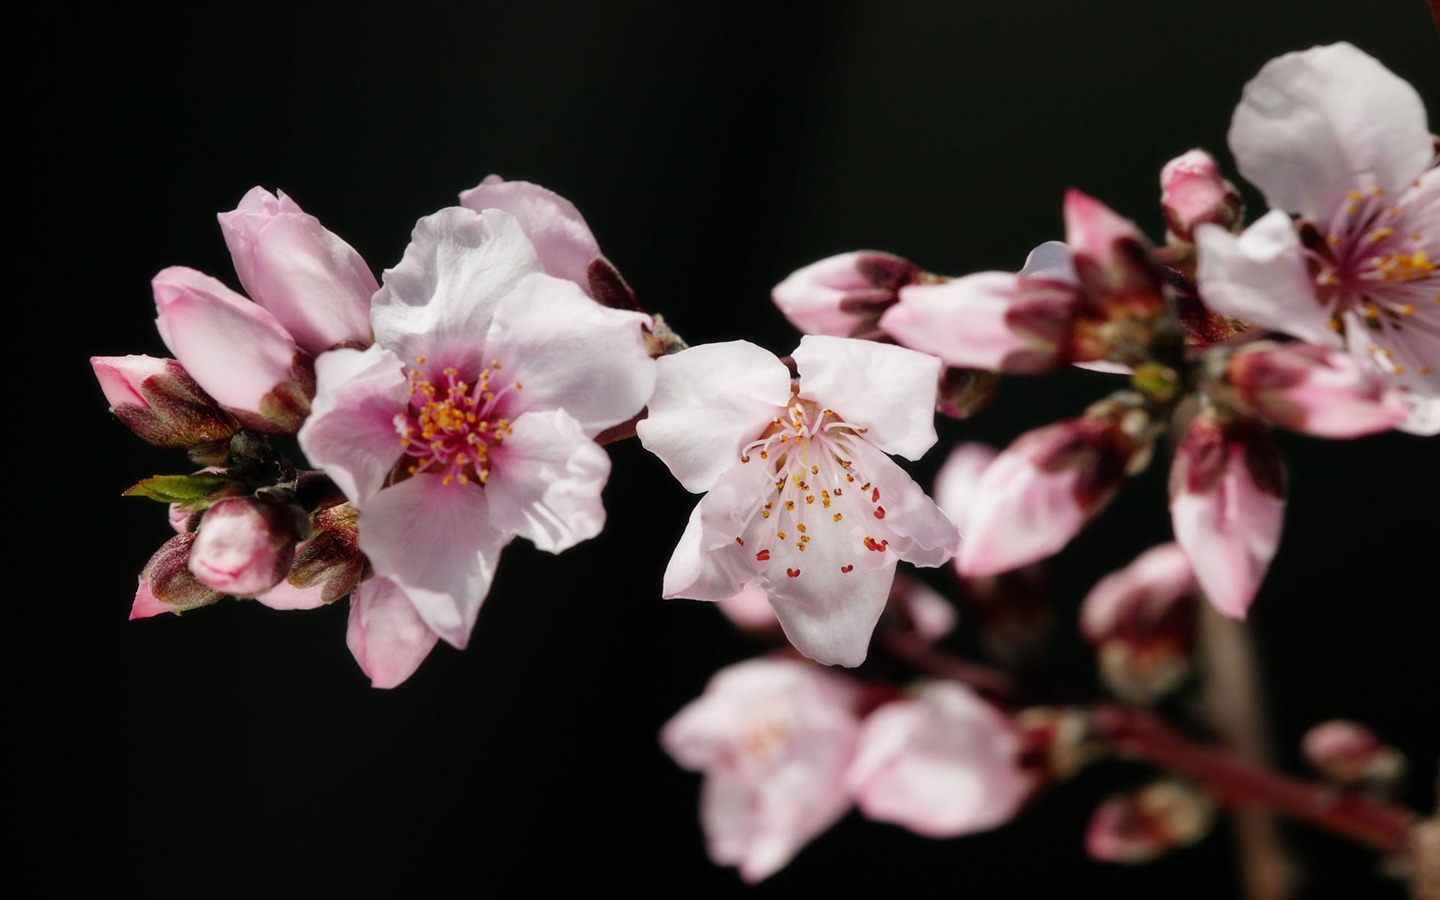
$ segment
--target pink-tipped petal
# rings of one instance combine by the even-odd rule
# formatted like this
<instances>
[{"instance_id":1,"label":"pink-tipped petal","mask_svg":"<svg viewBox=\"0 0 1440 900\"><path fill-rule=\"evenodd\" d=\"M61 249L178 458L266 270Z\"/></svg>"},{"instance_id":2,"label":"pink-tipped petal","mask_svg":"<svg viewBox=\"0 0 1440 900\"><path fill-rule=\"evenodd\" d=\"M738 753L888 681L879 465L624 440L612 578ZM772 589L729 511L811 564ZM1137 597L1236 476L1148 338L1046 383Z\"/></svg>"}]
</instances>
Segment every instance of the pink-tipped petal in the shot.
<instances>
[{"instance_id":1,"label":"pink-tipped petal","mask_svg":"<svg viewBox=\"0 0 1440 900\"><path fill-rule=\"evenodd\" d=\"M347 646L374 688L387 689L398 686L413 674L439 641L436 633L427 626L403 591L385 578L371 578L356 589L352 595L346 635Z\"/></svg>"},{"instance_id":2,"label":"pink-tipped petal","mask_svg":"<svg viewBox=\"0 0 1440 900\"><path fill-rule=\"evenodd\" d=\"M534 247L545 272L552 276L572 281L589 293L588 268L592 260L601 255L597 242L579 210L569 201L547 188L524 181L507 181L492 173L474 187L459 194L461 206L479 212L489 209L499 209L513 215Z\"/></svg>"}]
</instances>

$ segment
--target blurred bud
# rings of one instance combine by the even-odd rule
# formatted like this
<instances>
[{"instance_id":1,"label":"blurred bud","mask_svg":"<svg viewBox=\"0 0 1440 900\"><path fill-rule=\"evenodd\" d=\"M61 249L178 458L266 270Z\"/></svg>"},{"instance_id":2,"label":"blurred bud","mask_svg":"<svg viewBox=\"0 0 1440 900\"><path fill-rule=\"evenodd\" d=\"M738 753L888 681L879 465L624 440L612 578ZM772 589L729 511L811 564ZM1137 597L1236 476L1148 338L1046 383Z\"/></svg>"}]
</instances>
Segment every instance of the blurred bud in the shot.
<instances>
[{"instance_id":1,"label":"blurred bud","mask_svg":"<svg viewBox=\"0 0 1440 900\"><path fill-rule=\"evenodd\" d=\"M1134 223L1120 216L1095 199L1073 189L1066 193L1064 208L1066 239L1082 295L1077 310L1068 357L1076 363L1102 359L1133 366L1155 356L1162 342L1180 340L1179 328L1171 320L1166 301L1165 278L1153 255L1151 244Z\"/></svg>"},{"instance_id":2,"label":"blurred bud","mask_svg":"<svg viewBox=\"0 0 1440 900\"><path fill-rule=\"evenodd\" d=\"M1207 793L1189 783L1165 778L1141 789L1112 797L1096 809L1087 828L1085 842L1087 853L1095 860L1131 864L1148 862L1173 849L1194 844L1208 833L1214 821L1217 809L1214 799Z\"/></svg>"},{"instance_id":3,"label":"blurred bud","mask_svg":"<svg viewBox=\"0 0 1440 900\"><path fill-rule=\"evenodd\" d=\"M194 533L176 534L163 544L149 560L139 576L139 582L130 617L132 619L149 617L165 612L180 613L217 602L224 594L199 582L190 571L187 560L196 537Z\"/></svg>"},{"instance_id":4,"label":"blurred bud","mask_svg":"<svg viewBox=\"0 0 1440 900\"><path fill-rule=\"evenodd\" d=\"M738 593L718 601L717 605L722 613L737 627L762 637L777 638L783 636L783 631L770 603L766 591L754 581L748 581Z\"/></svg>"},{"instance_id":5,"label":"blurred bud","mask_svg":"<svg viewBox=\"0 0 1440 900\"><path fill-rule=\"evenodd\" d=\"M1407 766L1404 756L1394 748L1383 744L1370 729L1356 722L1344 720L1332 720L1312 726L1302 738L1302 752L1308 764L1327 779L1341 785L1382 795L1392 792L1406 772Z\"/></svg>"},{"instance_id":6,"label":"blurred bud","mask_svg":"<svg viewBox=\"0 0 1440 900\"><path fill-rule=\"evenodd\" d=\"M1350 353L1299 343L1276 343L1267 341L1244 346L1230 354L1217 393L1226 400L1273 423L1300 432L1322 437L1351 438L1391 429L1405 420L1410 408L1380 373L1364 366Z\"/></svg>"},{"instance_id":7,"label":"blurred bud","mask_svg":"<svg viewBox=\"0 0 1440 900\"><path fill-rule=\"evenodd\" d=\"M1031 775L1020 768L1021 741L1009 719L965 686L953 681L936 681L922 686L913 699L886 703L871 713L863 723L854 760L845 776L845 784L861 811L870 819L895 823L919 834L940 839L991 829L1012 819L1030 796L1035 783Z\"/></svg>"},{"instance_id":8,"label":"blurred bud","mask_svg":"<svg viewBox=\"0 0 1440 900\"><path fill-rule=\"evenodd\" d=\"M1162 192L1161 203L1168 230L1167 239L1172 243L1193 243L1193 228L1200 223L1214 223L1237 233L1243 226L1244 208L1242 198L1234 185L1220 175L1216 162L1207 152L1194 149L1172 160L1163 167L1160 178Z\"/></svg>"},{"instance_id":9,"label":"blurred bud","mask_svg":"<svg viewBox=\"0 0 1440 900\"><path fill-rule=\"evenodd\" d=\"M309 539L297 549L286 582L296 588L307 589L324 584L321 598L324 603L333 602L350 593L369 575L368 561L358 546L358 510L348 502L317 511L311 518Z\"/></svg>"},{"instance_id":10,"label":"blurred bud","mask_svg":"<svg viewBox=\"0 0 1440 900\"><path fill-rule=\"evenodd\" d=\"M1238 619L1244 618L1278 546L1283 523L1285 500L1283 465L1277 447L1265 426L1254 419L1225 419L1208 409L1194 417L1176 449L1169 480L1170 504L1173 534L1190 560L1195 575L1208 600L1221 614Z\"/></svg>"},{"instance_id":11,"label":"blurred bud","mask_svg":"<svg viewBox=\"0 0 1440 900\"><path fill-rule=\"evenodd\" d=\"M1016 568L1051 555L1067 544L1112 498L1127 473L1145 464L1154 427L1138 398L1123 392L1095 405L1084 416L1026 432L995 458L975 483L968 510L963 512L962 538L954 565L964 577L992 574Z\"/></svg>"},{"instance_id":12,"label":"blurred bud","mask_svg":"<svg viewBox=\"0 0 1440 900\"><path fill-rule=\"evenodd\" d=\"M958 620L957 610L949 600L920 579L897 573L892 582L886 606L882 614L882 623L897 628L918 638L925 644L933 644L954 630Z\"/></svg>"},{"instance_id":13,"label":"blurred bud","mask_svg":"<svg viewBox=\"0 0 1440 900\"><path fill-rule=\"evenodd\" d=\"M236 597L252 597L269 589L284 579L291 566L299 536L295 513L288 505L268 497L258 496L222 500L205 511L190 552L189 566L196 579L214 589Z\"/></svg>"},{"instance_id":14,"label":"blurred bud","mask_svg":"<svg viewBox=\"0 0 1440 900\"><path fill-rule=\"evenodd\" d=\"M1088 717L1082 710L1062 707L1031 707L1018 714L1015 719L1015 725L1021 737L1021 753L1022 767L1040 781L1049 782L1067 779L1099 757L1100 750Z\"/></svg>"},{"instance_id":15,"label":"blurred bud","mask_svg":"<svg viewBox=\"0 0 1440 900\"><path fill-rule=\"evenodd\" d=\"M182 449L226 439L238 430L240 424L213 400L188 374L177 360L156 358L144 355L132 355L121 357L90 357L92 368L113 413L140 438L156 446L172 449Z\"/></svg>"},{"instance_id":16,"label":"blurred bud","mask_svg":"<svg viewBox=\"0 0 1440 900\"><path fill-rule=\"evenodd\" d=\"M946 367L942 372L937 395L937 409L941 414L957 419L965 419L988 407L999 393L1000 377L995 373L966 368Z\"/></svg>"},{"instance_id":17,"label":"blurred bud","mask_svg":"<svg viewBox=\"0 0 1440 900\"><path fill-rule=\"evenodd\" d=\"M870 337L878 335L877 321L885 310L896 302L898 290L904 286L919 283L927 277L916 264L894 255L877 251L858 251L828 257L797 270L776 285L772 292L772 300L790 322L805 333L849 337Z\"/></svg>"},{"instance_id":18,"label":"blurred bud","mask_svg":"<svg viewBox=\"0 0 1440 900\"><path fill-rule=\"evenodd\" d=\"M1126 567L1105 577L1085 596L1080 613L1082 635L1096 648L1101 677L1112 691L1127 702L1149 704L1171 692L1190 674L1198 624L1198 587L1188 558L1176 543L1168 543L1147 550Z\"/></svg>"}]
</instances>

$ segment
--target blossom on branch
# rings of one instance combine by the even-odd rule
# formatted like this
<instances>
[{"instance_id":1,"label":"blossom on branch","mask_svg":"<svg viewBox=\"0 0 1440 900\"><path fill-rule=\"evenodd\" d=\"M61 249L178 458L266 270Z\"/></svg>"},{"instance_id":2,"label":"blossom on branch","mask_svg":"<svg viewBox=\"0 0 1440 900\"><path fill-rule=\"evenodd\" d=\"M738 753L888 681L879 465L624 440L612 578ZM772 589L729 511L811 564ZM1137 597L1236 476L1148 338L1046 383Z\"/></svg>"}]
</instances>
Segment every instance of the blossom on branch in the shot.
<instances>
[{"instance_id":1,"label":"blossom on branch","mask_svg":"<svg viewBox=\"0 0 1440 900\"><path fill-rule=\"evenodd\" d=\"M667 568L662 586L665 598L728 599L753 580L764 589L790 641L805 655L822 663L855 666L865 659L871 634L883 610L898 560L932 568L951 558L959 539L953 524L887 452L918 459L936 440L933 418L940 360L905 348L862 340L812 335L803 337L793 356L800 376L793 382L785 365L768 351L744 341L697 346L657 360L657 388L636 434L690 492L707 492L695 508Z\"/></svg>"},{"instance_id":2,"label":"blossom on branch","mask_svg":"<svg viewBox=\"0 0 1440 900\"><path fill-rule=\"evenodd\" d=\"M465 647L504 546L517 534L555 554L600 532L605 516L600 496L611 466L594 436L640 411L654 384L654 369L641 334L648 316L601 307L570 281L546 275L533 246L514 217L495 208L479 213L455 206L419 220L402 261L387 273L371 308L376 344L365 350L337 349L318 358L314 411L298 434L309 460L325 470L359 511L358 543L378 577L389 581L352 618L351 646L376 683L395 680L392 662L376 662L392 647L408 658L423 641L411 640L414 622L392 607L405 597L424 626L454 647Z\"/></svg>"},{"instance_id":3,"label":"blossom on branch","mask_svg":"<svg viewBox=\"0 0 1440 900\"><path fill-rule=\"evenodd\" d=\"M1212 309L1323 347L1344 348L1405 391L1413 409L1402 429L1426 435L1440 432L1440 184L1425 108L1416 90L1371 57L1345 42L1280 56L1268 62L1245 88L1230 127L1229 140L1239 171L1261 190L1272 209L1237 236L1217 225L1198 225L1194 233L1198 249L1197 277L1203 301Z\"/></svg>"}]
</instances>

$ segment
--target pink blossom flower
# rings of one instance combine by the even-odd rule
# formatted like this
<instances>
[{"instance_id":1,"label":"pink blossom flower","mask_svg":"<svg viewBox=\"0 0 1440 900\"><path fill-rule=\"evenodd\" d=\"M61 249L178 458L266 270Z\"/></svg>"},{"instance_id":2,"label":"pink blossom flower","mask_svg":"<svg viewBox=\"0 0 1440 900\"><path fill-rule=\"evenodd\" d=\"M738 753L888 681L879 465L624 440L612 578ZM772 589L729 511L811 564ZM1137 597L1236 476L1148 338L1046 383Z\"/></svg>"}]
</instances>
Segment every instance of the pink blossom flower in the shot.
<instances>
[{"instance_id":1,"label":"pink blossom flower","mask_svg":"<svg viewBox=\"0 0 1440 900\"><path fill-rule=\"evenodd\" d=\"M718 865L736 866L745 882L756 883L783 869L803 846L841 818L853 805L841 785L853 756L860 727L859 709L863 696L859 683L799 660L752 659L720 670L710 680L703 695L687 704L661 729L661 746L683 768L704 773L699 809L711 859Z\"/></svg>"},{"instance_id":2,"label":"pink blossom flower","mask_svg":"<svg viewBox=\"0 0 1440 900\"><path fill-rule=\"evenodd\" d=\"M282 194L278 198L259 188L252 189L233 212L219 215L240 279L253 294L253 302L206 274L184 267L169 267L152 280L162 340L194 380L247 427L267 433L293 434L309 412L313 387L313 355L337 344L362 345L369 343L368 305L376 284L357 253Z\"/></svg>"},{"instance_id":3,"label":"pink blossom flower","mask_svg":"<svg viewBox=\"0 0 1440 900\"><path fill-rule=\"evenodd\" d=\"M654 384L654 369L641 335L648 317L601 307L571 282L543 274L539 258L514 217L495 208L481 214L457 206L419 220L401 264L387 271L371 312L376 344L365 350L337 349L319 357L314 411L298 435L305 454L331 477L359 511L358 543L377 575L393 585L358 603L366 670L391 683L406 665L377 659L397 647L407 656L418 642L396 632L414 624L393 610L395 591L407 598L424 626L455 647L465 647L504 546L517 534L555 554L600 532L605 520L600 492L609 474L609 458L592 437L640 411Z\"/></svg>"},{"instance_id":4,"label":"pink blossom flower","mask_svg":"<svg viewBox=\"0 0 1440 900\"><path fill-rule=\"evenodd\" d=\"M825 258L796 270L774 287L771 297L777 307L793 325L804 333L838 336L866 336L875 331L877 318L895 303L899 289L925 280L924 274L916 264L892 254L876 251L853 251Z\"/></svg>"},{"instance_id":5,"label":"pink blossom flower","mask_svg":"<svg viewBox=\"0 0 1440 900\"><path fill-rule=\"evenodd\" d=\"M846 338L806 335L793 355L800 376L794 384L784 364L766 350L744 341L696 346L657 360L657 388L636 434L690 492L707 492L693 512L664 575L663 596L715 601L733 595L752 579L764 587L790 641L806 656L826 664L857 665L864 660L875 623L883 610L898 560L935 567L952 556L958 537L953 525L887 452L916 459L937 440L933 422L939 359L896 346Z\"/></svg>"},{"instance_id":6,"label":"pink blossom flower","mask_svg":"<svg viewBox=\"0 0 1440 900\"><path fill-rule=\"evenodd\" d=\"M1197 580L1211 604L1225 616L1243 619L1279 545L1285 507L1282 463L1273 439L1263 425L1252 419L1225 421L1204 411L1193 419L1176 449L1169 484L1172 526L1175 538L1190 559Z\"/></svg>"},{"instance_id":7,"label":"pink blossom flower","mask_svg":"<svg viewBox=\"0 0 1440 900\"><path fill-rule=\"evenodd\" d=\"M1237 237L1222 227L1203 224L1196 229L1199 289L1206 304L1213 309L1320 346L1344 348L1406 389L1415 408L1403 429L1429 435L1440 431L1440 169L1432 168L1434 150L1423 104L1415 89L1352 44L1340 43L1281 56L1268 62L1245 88L1230 127L1229 140L1239 171L1261 190L1272 209Z\"/></svg>"},{"instance_id":8,"label":"pink blossom flower","mask_svg":"<svg viewBox=\"0 0 1440 900\"><path fill-rule=\"evenodd\" d=\"M1321 437L1352 438L1393 428L1405 421L1410 411L1402 396L1380 373L1345 352L1296 342L1280 344L1263 340L1239 348L1227 358L1222 385L1214 392L1238 404L1240 409L1290 429Z\"/></svg>"},{"instance_id":9,"label":"pink blossom flower","mask_svg":"<svg viewBox=\"0 0 1440 900\"><path fill-rule=\"evenodd\" d=\"M1020 567L1060 551L1111 499L1124 479L1130 458L1138 452L1136 437L1129 432L1125 412L1116 409L1115 414L1090 415L1036 429L1022 435L985 467L971 489L971 501L963 523L967 530L956 557L956 570L964 577L995 574Z\"/></svg>"},{"instance_id":10,"label":"pink blossom flower","mask_svg":"<svg viewBox=\"0 0 1440 900\"><path fill-rule=\"evenodd\" d=\"M1164 778L1139 789L1116 795L1103 802L1094 812L1085 832L1085 849L1092 859L1107 862L1133 864L1147 862L1177 848L1193 844L1209 833L1218 808L1213 796L1195 785L1172 778Z\"/></svg>"},{"instance_id":11,"label":"pink blossom flower","mask_svg":"<svg viewBox=\"0 0 1440 900\"><path fill-rule=\"evenodd\" d=\"M1034 777L1021 770L1019 755L1022 741L1008 719L962 684L947 681L927 683L912 700L884 703L864 720L854 761L846 774L845 783L860 810L871 819L896 823L924 836L945 838L987 830L1008 821L1018 812L1035 787Z\"/></svg>"},{"instance_id":12,"label":"pink blossom flower","mask_svg":"<svg viewBox=\"0 0 1440 900\"><path fill-rule=\"evenodd\" d=\"M1243 216L1243 203L1237 188L1220 174L1214 158L1203 150L1193 149L1170 161L1162 168L1160 180L1162 190L1161 203L1171 241L1192 242L1195 227L1203 222L1215 224L1230 230L1238 226Z\"/></svg>"}]
</instances>

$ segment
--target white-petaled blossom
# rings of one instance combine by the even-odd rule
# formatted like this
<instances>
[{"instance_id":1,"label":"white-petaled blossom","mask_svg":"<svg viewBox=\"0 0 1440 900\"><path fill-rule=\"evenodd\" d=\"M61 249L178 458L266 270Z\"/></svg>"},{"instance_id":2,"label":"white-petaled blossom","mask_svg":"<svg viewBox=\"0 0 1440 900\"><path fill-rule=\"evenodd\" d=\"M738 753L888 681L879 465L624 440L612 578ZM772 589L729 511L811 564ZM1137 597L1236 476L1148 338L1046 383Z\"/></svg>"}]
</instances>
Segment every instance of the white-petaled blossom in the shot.
<instances>
[{"instance_id":1,"label":"white-petaled blossom","mask_svg":"<svg viewBox=\"0 0 1440 900\"><path fill-rule=\"evenodd\" d=\"M864 660L872 632L885 604L898 560L932 568L949 560L959 539L955 526L887 452L916 460L936 441L933 419L940 360L897 346L837 337L806 335L793 355L799 375L793 382L785 365L770 352L744 341L697 346L657 360L657 387L636 433L689 491L707 492L695 509L664 574L664 596L708 600L727 599L753 580L765 590L790 641L805 655L822 663L855 666Z\"/></svg>"}]
</instances>

